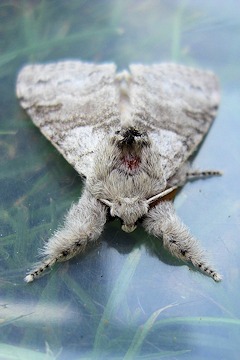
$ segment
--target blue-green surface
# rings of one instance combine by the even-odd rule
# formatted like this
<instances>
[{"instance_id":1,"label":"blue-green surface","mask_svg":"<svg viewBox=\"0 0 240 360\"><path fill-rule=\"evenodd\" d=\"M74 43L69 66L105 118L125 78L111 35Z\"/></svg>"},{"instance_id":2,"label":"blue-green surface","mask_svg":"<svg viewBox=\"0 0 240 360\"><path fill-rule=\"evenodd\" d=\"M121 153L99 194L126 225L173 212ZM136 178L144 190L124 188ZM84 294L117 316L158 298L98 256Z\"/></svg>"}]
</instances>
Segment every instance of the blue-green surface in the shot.
<instances>
[{"instance_id":1,"label":"blue-green surface","mask_svg":"<svg viewBox=\"0 0 240 360\"><path fill-rule=\"evenodd\" d=\"M194 1L132 0L95 1L77 0L2 0L0 4L0 238L0 360L53 359L123 359L238 360L240 351L240 252L239 248L240 212L239 182L240 170L240 73L239 69L240 49L240 1L198 0ZM37 251L61 221L65 212L81 192L82 183L78 175L42 135L20 108L15 97L15 80L18 71L25 63L51 61L74 58L95 62L114 61L121 69L133 62L151 63L170 61L213 70L220 78L222 89L222 99L219 115L194 161L194 167L220 169L225 176L187 184L175 199L176 211L197 237L224 278L222 282L217 284L172 258L163 248L160 241L150 237L141 229L129 234L123 233L118 222L109 223L99 243L84 255L58 266L49 274L32 284L22 282L26 271L37 259Z\"/></svg>"}]
</instances>

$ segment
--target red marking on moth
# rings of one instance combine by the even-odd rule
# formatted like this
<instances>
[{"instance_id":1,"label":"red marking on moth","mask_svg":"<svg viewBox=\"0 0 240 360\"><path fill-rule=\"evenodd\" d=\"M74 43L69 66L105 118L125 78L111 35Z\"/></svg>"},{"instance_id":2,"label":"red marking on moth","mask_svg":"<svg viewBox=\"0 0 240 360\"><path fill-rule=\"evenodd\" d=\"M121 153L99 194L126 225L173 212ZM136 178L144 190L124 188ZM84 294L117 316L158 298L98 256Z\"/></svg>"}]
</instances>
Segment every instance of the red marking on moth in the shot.
<instances>
[{"instance_id":1,"label":"red marking on moth","mask_svg":"<svg viewBox=\"0 0 240 360\"><path fill-rule=\"evenodd\" d=\"M127 169L131 171L136 170L139 168L140 162L141 162L140 157L136 156L132 154L126 154L122 159L123 164Z\"/></svg>"}]
</instances>

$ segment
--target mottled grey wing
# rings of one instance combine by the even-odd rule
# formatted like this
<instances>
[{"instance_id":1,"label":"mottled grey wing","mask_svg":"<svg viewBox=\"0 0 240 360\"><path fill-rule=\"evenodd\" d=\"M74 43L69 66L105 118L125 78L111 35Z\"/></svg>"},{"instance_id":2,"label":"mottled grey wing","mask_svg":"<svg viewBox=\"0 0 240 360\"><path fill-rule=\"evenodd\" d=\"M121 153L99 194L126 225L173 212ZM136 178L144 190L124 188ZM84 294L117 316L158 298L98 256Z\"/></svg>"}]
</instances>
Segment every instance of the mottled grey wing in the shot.
<instances>
[{"instance_id":1,"label":"mottled grey wing","mask_svg":"<svg viewBox=\"0 0 240 360\"><path fill-rule=\"evenodd\" d=\"M118 108L119 96L118 90L115 84L115 64L109 64L97 65L75 61L64 61L43 65L30 65L23 68L18 75L16 92L21 104L41 131L52 143L66 159L81 174L88 176L91 171L91 167L94 153L99 142L101 142L111 128L119 123L119 110Z\"/></svg>"},{"instance_id":2,"label":"mottled grey wing","mask_svg":"<svg viewBox=\"0 0 240 360\"><path fill-rule=\"evenodd\" d=\"M210 72L198 70L183 66L171 64L163 64L148 66L134 64L130 66L132 77L130 85L130 95L132 110L132 119L135 124L146 129L162 156L162 163L167 180L171 177L176 171L187 159L194 151L207 132L212 122L216 115L220 100L219 87L218 82L214 74Z\"/></svg>"}]
</instances>

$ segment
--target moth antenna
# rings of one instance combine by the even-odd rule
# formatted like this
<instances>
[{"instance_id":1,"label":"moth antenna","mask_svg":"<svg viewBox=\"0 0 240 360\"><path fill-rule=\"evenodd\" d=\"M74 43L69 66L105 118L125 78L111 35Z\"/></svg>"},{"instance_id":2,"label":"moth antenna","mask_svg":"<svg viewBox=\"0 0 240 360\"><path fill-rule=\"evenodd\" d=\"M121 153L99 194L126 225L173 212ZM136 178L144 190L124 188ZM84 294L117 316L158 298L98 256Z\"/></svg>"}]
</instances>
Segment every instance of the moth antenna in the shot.
<instances>
[{"instance_id":1,"label":"moth antenna","mask_svg":"<svg viewBox=\"0 0 240 360\"><path fill-rule=\"evenodd\" d=\"M177 189L177 186L174 186L170 188L148 199L147 200L147 204L149 204L157 200L157 199L161 198L170 193L176 189Z\"/></svg>"},{"instance_id":2,"label":"moth antenna","mask_svg":"<svg viewBox=\"0 0 240 360\"><path fill-rule=\"evenodd\" d=\"M110 207L112 207L113 203L106 199L99 199L101 202Z\"/></svg>"}]
</instances>

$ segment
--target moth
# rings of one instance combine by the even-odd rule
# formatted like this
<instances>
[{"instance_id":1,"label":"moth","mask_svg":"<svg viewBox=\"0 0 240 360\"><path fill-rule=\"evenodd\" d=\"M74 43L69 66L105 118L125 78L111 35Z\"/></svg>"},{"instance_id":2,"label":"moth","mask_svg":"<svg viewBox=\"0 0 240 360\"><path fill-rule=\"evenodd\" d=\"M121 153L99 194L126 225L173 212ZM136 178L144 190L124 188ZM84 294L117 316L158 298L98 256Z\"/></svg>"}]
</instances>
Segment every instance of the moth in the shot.
<instances>
[{"instance_id":1,"label":"moth","mask_svg":"<svg viewBox=\"0 0 240 360\"><path fill-rule=\"evenodd\" d=\"M163 196L184 185L188 180L221 174L217 171L192 171L188 160L203 139L216 115L220 100L218 80L213 73L179 65L165 63L152 65L131 64L128 71L117 72L114 64L96 64L77 61L63 61L47 64L26 65L20 72L17 79L16 92L21 104L41 131L85 180L84 190L78 202L71 207L66 216L63 224L45 244L42 253L43 259L25 277L25 282L31 282L56 263L67 260L84 251L87 245L97 240L102 232L107 219L111 217L120 219L123 231L132 232L140 222L147 232L162 240L165 248L174 256L192 265L218 282L222 278L207 260L199 244L176 214L171 201L163 201Z\"/></svg>"}]
</instances>

